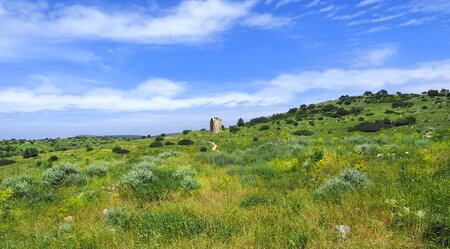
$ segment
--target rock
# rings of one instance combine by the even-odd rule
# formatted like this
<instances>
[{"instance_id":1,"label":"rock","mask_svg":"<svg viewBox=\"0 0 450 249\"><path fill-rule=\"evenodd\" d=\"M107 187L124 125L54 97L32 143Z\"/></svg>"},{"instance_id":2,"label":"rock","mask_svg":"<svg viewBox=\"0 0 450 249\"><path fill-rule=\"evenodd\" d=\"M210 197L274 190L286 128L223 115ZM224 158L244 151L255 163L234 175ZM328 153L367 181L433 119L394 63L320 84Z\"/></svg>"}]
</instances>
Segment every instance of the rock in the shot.
<instances>
[{"instance_id":1,"label":"rock","mask_svg":"<svg viewBox=\"0 0 450 249\"><path fill-rule=\"evenodd\" d=\"M222 119L218 117L213 117L212 119L211 117L210 124L210 130L214 132L214 133L218 133L222 131Z\"/></svg>"},{"instance_id":2,"label":"rock","mask_svg":"<svg viewBox=\"0 0 450 249\"><path fill-rule=\"evenodd\" d=\"M376 156L377 158L385 156L382 154L377 154Z\"/></svg>"},{"instance_id":3,"label":"rock","mask_svg":"<svg viewBox=\"0 0 450 249\"><path fill-rule=\"evenodd\" d=\"M75 221L74 220L73 216L68 216L64 218L65 221L70 223L71 222Z\"/></svg>"},{"instance_id":4,"label":"rock","mask_svg":"<svg viewBox=\"0 0 450 249\"><path fill-rule=\"evenodd\" d=\"M107 216L109 214L109 210L105 208L102 213L103 213L104 216Z\"/></svg>"},{"instance_id":5,"label":"rock","mask_svg":"<svg viewBox=\"0 0 450 249\"><path fill-rule=\"evenodd\" d=\"M351 229L349 226L341 225L336 225L335 227L338 232L339 232L339 236L344 239L349 233Z\"/></svg>"}]
</instances>

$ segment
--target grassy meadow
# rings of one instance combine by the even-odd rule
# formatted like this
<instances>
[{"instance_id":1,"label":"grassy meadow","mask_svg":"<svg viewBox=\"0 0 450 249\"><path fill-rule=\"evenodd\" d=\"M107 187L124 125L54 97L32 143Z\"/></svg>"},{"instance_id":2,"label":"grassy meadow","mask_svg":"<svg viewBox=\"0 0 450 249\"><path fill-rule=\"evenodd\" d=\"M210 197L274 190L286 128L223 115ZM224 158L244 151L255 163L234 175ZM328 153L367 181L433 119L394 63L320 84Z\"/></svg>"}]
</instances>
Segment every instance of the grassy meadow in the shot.
<instances>
[{"instance_id":1,"label":"grassy meadow","mask_svg":"<svg viewBox=\"0 0 450 249\"><path fill-rule=\"evenodd\" d=\"M375 94L367 92L360 96L343 96L337 100L293 108L284 113L254 119L225 129L218 135L206 130L186 131L176 135L147 137L137 139L89 137L33 140L0 140L0 248L449 248L450 228L450 104L447 92L430 92L419 94L388 94L381 91ZM345 232L339 230L336 226L346 226ZM211 142L219 147L213 151Z\"/></svg>"}]
</instances>

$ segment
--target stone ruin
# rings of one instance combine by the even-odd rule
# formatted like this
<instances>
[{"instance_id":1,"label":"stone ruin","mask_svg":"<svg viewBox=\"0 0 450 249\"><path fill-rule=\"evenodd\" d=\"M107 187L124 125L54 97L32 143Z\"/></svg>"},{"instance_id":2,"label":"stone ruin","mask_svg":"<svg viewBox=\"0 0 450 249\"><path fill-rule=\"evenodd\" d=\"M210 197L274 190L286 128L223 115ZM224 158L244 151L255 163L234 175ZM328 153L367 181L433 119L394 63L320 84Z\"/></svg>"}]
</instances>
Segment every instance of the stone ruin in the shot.
<instances>
[{"instance_id":1,"label":"stone ruin","mask_svg":"<svg viewBox=\"0 0 450 249\"><path fill-rule=\"evenodd\" d=\"M211 117L210 124L210 130L215 133L218 133L222 131L222 119L218 117L213 117L212 119Z\"/></svg>"}]
</instances>

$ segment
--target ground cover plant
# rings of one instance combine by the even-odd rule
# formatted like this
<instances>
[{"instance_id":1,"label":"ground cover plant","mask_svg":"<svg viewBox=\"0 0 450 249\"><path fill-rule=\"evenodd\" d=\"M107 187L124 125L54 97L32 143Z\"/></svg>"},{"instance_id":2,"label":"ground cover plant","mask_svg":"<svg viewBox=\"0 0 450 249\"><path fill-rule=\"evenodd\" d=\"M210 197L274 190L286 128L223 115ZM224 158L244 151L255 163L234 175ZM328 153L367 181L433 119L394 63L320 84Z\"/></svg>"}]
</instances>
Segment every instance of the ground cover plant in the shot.
<instances>
[{"instance_id":1,"label":"ground cover plant","mask_svg":"<svg viewBox=\"0 0 450 249\"><path fill-rule=\"evenodd\" d=\"M420 94L390 94L381 90L375 93L367 92L360 96L345 95L334 101L298 106L272 116L233 121L235 125L217 134L204 130L185 130L175 135L129 137L84 137L32 140L0 140L0 248L448 248L450 235L450 149L449 98L446 91L431 90Z\"/></svg>"}]
</instances>

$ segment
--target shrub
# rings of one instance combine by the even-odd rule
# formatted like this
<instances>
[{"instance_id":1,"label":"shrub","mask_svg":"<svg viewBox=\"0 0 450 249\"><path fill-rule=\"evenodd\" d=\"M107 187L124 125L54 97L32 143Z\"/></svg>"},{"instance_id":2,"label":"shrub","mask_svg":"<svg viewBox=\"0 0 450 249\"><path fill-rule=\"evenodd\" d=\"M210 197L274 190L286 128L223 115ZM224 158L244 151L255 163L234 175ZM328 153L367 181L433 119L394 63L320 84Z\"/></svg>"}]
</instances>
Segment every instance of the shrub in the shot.
<instances>
[{"instance_id":1,"label":"shrub","mask_svg":"<svg viewBox=\"0 0 450 249\"><path fill-rule=\"evenodd\" d=\"M107 209L106 215L106 221L108 224L115 225L125 226L126 227L130 220L130 216L126 209L125 209L121 207L117 207L115 208Z\"/></svg>"},{"instance_id":2,"label":"shrub","mask_svg":"<svg viewBox=\"0 0 450 249\"><path fill-rule=\"evenodd\" d=\"M157 156L160 158L166 159L171 157L175 157L179 155L180 153L176 151L166 151L161 153Z\"/></svg>"},{"instance_id":3,"label":"shrub","mask_svg":"<svg viewBox=\"0 0 450 249\"><path fill-rule=\"evenodd\" d=\"M118 154L125 154L129 153L129 150L122 148L118 146L117 146L113 148L112 151L113 153Z\"/></svg>"},{"instance_id":4,"label":"shrub","mask_svg":"<svg viewBox=\"0 0 450 249\"><path fill-rule=\"evenodd\" d=\"M320 199L318 200L322 200L329 201L335 203L339 203L341 202L344 195L347 191L353 190L353 188L351 184L350 183L338 178L327 179L318 189L316 189L314 193L316 198Z\"/></svg>"},{"instance_id":5,"label":"shrub","mask_svg":"<svg viewBox=\"0 0 450 249\"><path fill-rule=\"evenodd\" d=\"M270 126L268 125L262 125L259 129L260 131L269 130L270 128Z\"/></svg>"},{"instance_id":6,"label":"shrub","mask_svg":"<svg viewBox=\"0 0 450 249\"><path fill-rule=\"evenodd\" d=\"M364 188L368 187L370 184L370 182L366 174L354 168L349 167L343 170L340 175L340 179L352 185L355 189Z\"/></svg>"},{"instance_id":7,"label":"shrub","mask_svg":"<svg viewBox=\"0 0 450 249\"><path fill-rule=\"evenodd\" d=\"M97 164L92 164L88 166L87 166L86 170L86 174L89 176L94 177L92 176L102 177L106 175L107 171L107 167L104 163L101 163Z\"/></svg>"},{"instance_id":8,"label":"shrub","mask_svg":"<svg viewBox=\"0 0 450 249\"><path fill-rule=\"evenodd\" d=\"M164 144L167 146L174 145L174 143L170 141L168 141Z\"/></svg>"},{"instance_id":9,"label":"shrub","mask_svg":"<svg viewBox=\"0 0 450 249\"><path fill-rule=\"evenodd\" d=\"M154 173L153 174L152 168L138 167L134 167L132 170L122 177L122 183L126 185L134 191L138 192L142 192L147 188L151 189L157 180L157 178Z\"/></svg>"},{"instance_id":10,"label":"shrub","mask_svg":"<svg viewBox=\"0 0 450 249\"><path fill-rule=\"evenodd\" d=\"M413 103L409 102L399 101L395 101L397 102L393 102L392 105L393 108L405 108L413 106Z\"/></svg>"},{"instance_id":11,"label":"shrub","mask_svg":"<svg viewBox=\"0 0 450 249\"><path fill-rule=\"evenodd\" d=\"M77 169L71 164L60 164L60 165L50 168L44 171L42 175L42 179L45 184L50 185L56 186L57 185L67 185L84 183L84 178L78 169Z\"/></svg>"},{"instance_id":12,"label":"shrub","mask_svg":"<svg viewBox=\"0 0 450 249\"><path fill-rule=\"evenodd\" d=\"M26 148L23 153L23 158L26 158L37 157L39 153L37 149L35 148Z\"/></svg>"},{"instance_id":13,"label":"shrub","mask_svg":"<svg viewBox=\"0 0 450 249\"><path fill-rule=\"evenodd\" d=\"M195 143L190 139L183 139L179 141L178 144L179 145L192 145Z\"/></svg>"},{"instance_id":14,"label":"shrub","mask_svg":"<svg viewBox=\"0 0 450 249\"><path fill-rule=\"evenodd\" d=\"M253 141L255 141L255 142L259 140L258 137L254 136L256 137L253 137Z\"/></svg>"},{"instance_id":15,"label":"shrub","mask_svg":"<svg viewBox=\"0 0 450 249\"><path fill-rule=\"evenodd\" d=\"M431 89L427 91L427 95L431 97L434 97L439 95L439 92L440 91Z\"/></svg>"},{"instance_id":16,"label":"shrub","mask_svg":"<svg viewBox=\"0 0 450 249\"><path fill-rule=\"evenodd\" d=\"M230 126L230 127L229 131L233 133L235 133L239 131L241 131L239 130L241 129L236 126Z\"/></svg>"},{"instance_id":17,"label":"shrub","mask_svg":"<svg viewBox=\"0 0 450 249\"><path fill-rule=\"evenodd\" d=\"M314 134L313 132L308 130L302 129L303 130L298 130L292 133L295 135L300 136L310 136Z\"/></svg>"},{"instance_id":18,"label":"shrub","mask_svg":"<svg viewBox=\"0 0 450 249\"><path fill-rule=\"evenodd\" d=\"M412 116L408 116L410 117L400 118L396 121L395 121L393 125L396 126L411 125L416 123L416 118Z\"/></svg>"},{"instance_id":19,"label":"shrub","mask_svg":"<svg viewBox=\"0 0 450 249\"><path fill-rule=\"evenodd\" d=\"M315 197L321 200L329 201L335 203L340 203L345 193L367 187L371 184L366 174L359 171L353 168L346 168L340 173L339 177L332 178L327 180L320 186L315 191Z\"/></svg>"},{"instance_id":20,"label":"shrub","mask_svg":"<svg viewBox=\"0 0 450 249\"><path fill-rule=\"evenodd\" d=\"M187 134L191 132L191 130L183 130L182 134L186 135Z\"/></svg>"},{"instance_id":21,"label":"shrub","mask_svg":"<svg viewBox=\"0 0 450 249\"><path fill-rule=\"evenodd\" d=\"M306 248L308 240L308 236L305 231L304 233L303 231L301 232L292 232L287 235L286 240L286 248L293 249L302 249Z\"/></svg>"},{"instance_id":22,"label":"shrub","mask_svg":"<svg viewBox=\"0 0 450 249\"><path fill-rule=\"evenodd\" d=\"M8 189L8 188L12 190L14 194L13 196L16 197L20 198L25 197L29 198L33 196L32 195L36 193L35 187L36 181L29 176L23 175L23 176L7 178L3 180L1 185L1 189Z\"/></svg>"},{"instance_id":23,"label":"shrub","mask_svg":"<svg viewBox=\"0 0 450 249\"><path fill-rule=\"evenodd\" d=\"M447 216L437 215L430 220L424 232L424 237L428 242L431 248L448 248L450 245L450 218Z\"/></svg>"},{"instance_id":24,"label":"shrub","mask_svg":"<svg viewBox=\"0 0 450 249\"><path fill-rule=\"evenodd\" d=\"M155 141L163 141L164 139L164 137L162 136L157 136L155 139Z\"/></svg>"},{"instance_id":25,"label":"shrub","mask_svg":"<svg viewBox=\"0 0 450 249\"><path fill-rule=\"evenodd\" d=\"M55 155L52 155L48 160L48 162L54 162L60 159Z\"/></svg>"},{"instance_id":26,"label":"shrub","mask_svg":"<svg viewBox=\"0 0 450 249\"><path fill-rule=\"evenodd\" d=\"M365 132L376 132L382 129L389 128L393 126L389 120L377 120L379 121L369 122L363 122L357 125L352 128L349 128L348 131L353 131L355 130Z\"/></svg>"},{"instance_id":27,"label":"shrub","mask_svg":"<svg viewBox=\"0 0 450 249\"><path fill-rule=\"evenodd\" d=\"M179 180L180 182L180 187L184 190L191 191L199 188L200 184L196 178L196 172L193 170L186 167L183 167L174 172L173 176Z\"/></svg>"},{"instance_id":28,"label":"shrub","mask_svg":"<svg viewBox=\"0 0 450 249\"><path fill-rule=\"evenodd\" d=\"M16 162L15 160L7 159L0 159L0 166L4 166L16 163Z\"/></svg>"},{"instance_id":29,"label":"shrub","mask_svg":"<svg viewBox=\"0 0 450 249\"><path fill-rule=\"evenodd\" d=\"M203 147L200 148L200 152L207 152L208 150L208 148L203 146Z\"/></svg>"},{"instance_id":30,"label":"shrub","mask_svg":"<svg viewBox=\"0 0 450 249\"><path fill-rule=\"evenodd\" d=\"M152 142L149 146L151 148L163 147L163 143L160 141L156 141Z\"/></svg>"},{"instance_id":31,"label":"shrub","mask_svg":"<svg viewBox=\"0 0 450 249\"><path fill-rule=\"evenodd\" d=\"M87 152L93 151L94 150L93 147L89 146L87 146L86 149Z\"/></svg>"}]
</instances>

